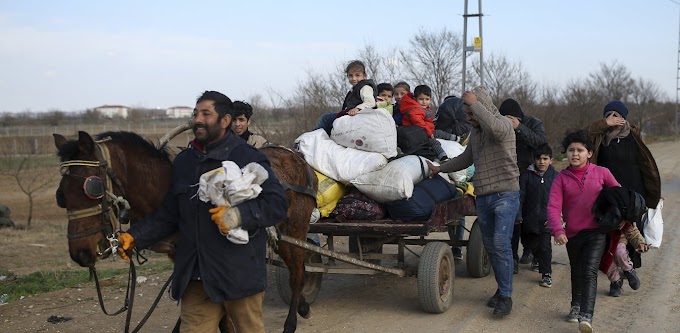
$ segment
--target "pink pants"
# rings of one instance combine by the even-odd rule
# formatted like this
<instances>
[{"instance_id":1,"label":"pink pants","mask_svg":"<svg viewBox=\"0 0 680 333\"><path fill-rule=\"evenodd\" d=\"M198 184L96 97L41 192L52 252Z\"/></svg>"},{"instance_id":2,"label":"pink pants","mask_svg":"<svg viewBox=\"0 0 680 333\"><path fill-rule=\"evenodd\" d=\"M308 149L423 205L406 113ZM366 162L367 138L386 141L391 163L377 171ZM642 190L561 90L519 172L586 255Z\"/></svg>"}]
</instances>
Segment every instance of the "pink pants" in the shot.
<instances>
[{"instance_id":1,"label":"pink pants","mask_svg":"<svg viewBox=\"0 0 680 333\"><path fill-rule=\"evenodd\" d=\"M612 282L616 282L621 279L619 267L625 271L629 271L633 269L633 264L630 258L625 244L619 243L614 254L614 261L610 267L607 273L608 278Z\"/></svg>"}]
</instances>

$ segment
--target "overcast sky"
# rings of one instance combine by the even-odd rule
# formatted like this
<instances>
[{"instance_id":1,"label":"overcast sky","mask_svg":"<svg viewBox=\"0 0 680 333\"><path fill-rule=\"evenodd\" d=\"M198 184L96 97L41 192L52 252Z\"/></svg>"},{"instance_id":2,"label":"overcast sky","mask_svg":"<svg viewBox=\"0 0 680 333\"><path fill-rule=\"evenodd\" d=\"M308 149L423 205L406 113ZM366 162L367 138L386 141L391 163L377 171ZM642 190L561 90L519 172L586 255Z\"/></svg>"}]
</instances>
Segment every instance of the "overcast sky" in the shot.
<instances>
[{"instance_id":1,"label":"overcast sky","mask_svg":"<svg viewBox=\"0 0 680 333\"><path fill-rule=\"evenodd\" d=\"M359 49L369 43L382 50L405 46L417 30L439 31L445 28L462 34L464 1L402 1L372 2L348 0L338 1L90 1L20 1L0 0L0 112L42 111L50 109L74 111L106 104L164 108L176 105L192 105L203 90L218 90L235 99L246 99L255 94L266 94L267 88L289 94L297 82L305 78L307 71L326 72L355 57ZM654 81L671 100L675 99L678 58L679 6L668 0L583 0L573 1L521 0L485 0L483 4L483 33L485 54L500 53L512 61L521 63L539 84L562 84L599 70L600 64L616 61L629 69L634 77ZM477 21L471 19L469 37L477 35ZM471 13L477 11L477 1L470 0Z\"/></svg>"}]
</instances>

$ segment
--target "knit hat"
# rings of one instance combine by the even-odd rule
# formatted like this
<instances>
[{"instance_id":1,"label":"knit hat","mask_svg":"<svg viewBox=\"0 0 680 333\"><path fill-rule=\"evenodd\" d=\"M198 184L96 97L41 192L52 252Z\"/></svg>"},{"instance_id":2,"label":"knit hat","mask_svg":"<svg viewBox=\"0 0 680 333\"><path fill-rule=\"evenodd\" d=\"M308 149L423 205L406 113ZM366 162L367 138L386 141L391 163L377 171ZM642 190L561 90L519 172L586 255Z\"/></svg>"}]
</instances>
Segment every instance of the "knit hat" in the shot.
<instances>
[{"instance_id":1,"label":"knit hat","mask_svg":"<svg viewBox=\"0 0 680 333\"><path fill-rule=\"evenodd\" d=\"M525 115L524 114L518 102L513 99L506 99L500 106L499 111L502 115L506 116L508 115L513 116L520 119L523 119Z\"/></svg>"},{"instance_id":2,"label":"knit hat","mask_svg":"<svg viewBox=\"0 0 680 333\"><path fill-rule=\"evenodd\" d=\"M628 112L629 112L627 108L624 104L624 103L618 100L613 100L608 103L604 108L603 112L603 116L607 116L605 115L610 111L615 111L621 115L624 119L627 119Z\"/></svg>"}]
</instances>

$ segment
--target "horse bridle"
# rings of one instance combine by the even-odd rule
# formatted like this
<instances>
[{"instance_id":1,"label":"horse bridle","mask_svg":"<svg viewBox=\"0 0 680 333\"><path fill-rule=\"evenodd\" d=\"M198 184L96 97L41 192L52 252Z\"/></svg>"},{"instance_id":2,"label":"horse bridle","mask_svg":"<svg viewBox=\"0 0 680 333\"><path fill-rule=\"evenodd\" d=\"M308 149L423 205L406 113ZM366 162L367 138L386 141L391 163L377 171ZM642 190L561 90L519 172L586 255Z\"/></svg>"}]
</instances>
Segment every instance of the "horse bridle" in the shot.
<instances>
[{"instance_id":1,"label":"horse bridle","mask_svg":"<svg viewBox=\"0 0 680 333\"><path fill-rule=\"evenodd\" d=\"M77 210L67 210L67 217L69 221L72 221L96 215L101 215L101 221L100 225L87 231L71 234L66 234L69 240L90 236L103 230L110 246L102 252L96 254L101 257L116 252L118 246L117 233L117 229L120 229L120 220L126 217L124 216L130 208L128 201L124 198L125 194L125 190L120 180L111 168L109 163L110 154L105 142L111 138L106 138L95 142L98 149L94 152L97 157L98 161L82 160L71 160L60 163L60 172L62 176L77 176L70 173L70 166L76 166L91 167L98 168L97 176L92 176L86 177L83 186L83 190L90 199L101 200L97 205L88 208ZM113 184L114 182L122 194L118 196L113 193ZM88 185L96 186L101 185L101 190L94 192L93 188L88 188Z\"/></svg>"}]
</instances>

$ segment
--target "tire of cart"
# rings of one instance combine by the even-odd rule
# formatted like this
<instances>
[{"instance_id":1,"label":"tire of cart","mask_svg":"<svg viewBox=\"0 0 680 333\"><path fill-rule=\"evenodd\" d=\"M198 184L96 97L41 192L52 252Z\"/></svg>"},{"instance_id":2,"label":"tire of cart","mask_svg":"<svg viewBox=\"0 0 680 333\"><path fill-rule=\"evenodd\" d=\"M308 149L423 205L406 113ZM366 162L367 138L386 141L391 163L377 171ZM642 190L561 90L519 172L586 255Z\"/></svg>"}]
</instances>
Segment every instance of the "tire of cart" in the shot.
<instances>
[{"instance_id":1,"label":"tire of cart","mask_svg":"<svg viewBox=\"0 0 680 333\"><path fill-rule=\"evenodd\" d=\"M449 244L441 242L430 242L425 245L420 257L417 278L418 295L421 306L425 312L434 313L443 313L449 308L453 300L454 283L455 273L453 255Z\"/></svg>"},{"instance_id":2,"label":"tire of cart","mask_svg":"<svg viewBox=\"0 0 680 333\"><path fill-rule=\"evenodd\" d=\"M489 258L482 241L482 237L478 219L476 219L470 231L468 243L466 248L467 252L467 259L466 261L468 273L473 277L480 278L489 275L491 267Z\"/></svg>"},{"instance_id":3,"label":"tire of cart","mask_svg":"<svg viewBox=\"0 0 680 333\"><path fill-rule=\"evenodd\" d=\"M317 272L305 272L304 278L305 280L302 291L302 295L309 305L314 303L317 298L321 288L323 273ZM291 301L292 297L289 280L290 279L289 270L285 267L276 266L274 274L275 281L279 295L283 302L289 305ZM320 254L311 252L306 252L306 256L305 263L322 263L322 257ZM308 240L309 243L315 244L314 242Z\"/></svg>"}]
</instances>

